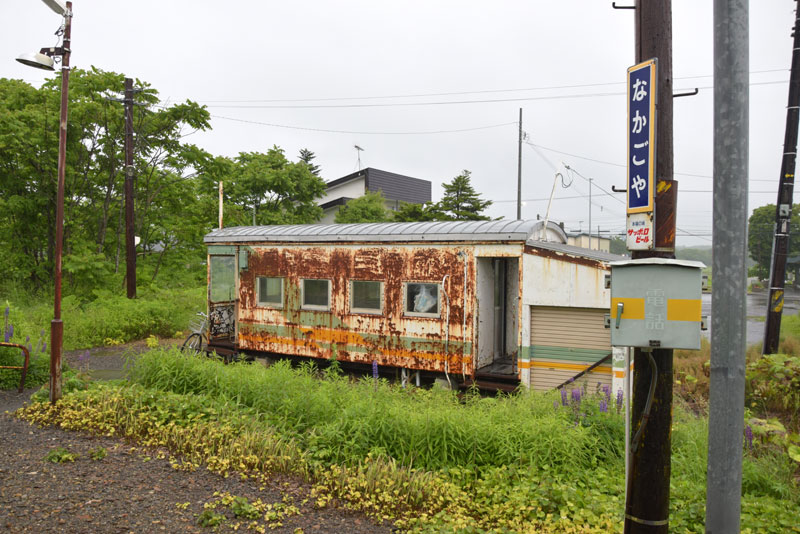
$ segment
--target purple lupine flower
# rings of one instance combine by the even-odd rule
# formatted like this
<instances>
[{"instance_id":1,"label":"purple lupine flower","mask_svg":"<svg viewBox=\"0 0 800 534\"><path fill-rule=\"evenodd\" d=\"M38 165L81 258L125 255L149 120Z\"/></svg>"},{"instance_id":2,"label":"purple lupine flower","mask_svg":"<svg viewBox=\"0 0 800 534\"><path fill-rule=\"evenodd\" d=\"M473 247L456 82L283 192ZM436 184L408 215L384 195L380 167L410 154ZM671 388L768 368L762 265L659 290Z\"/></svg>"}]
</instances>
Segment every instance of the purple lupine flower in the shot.
<instances>
[{"instance_id":1,"label":"purple lupine flower","mask_svg":"<svg viewBox=\"0 0 800 534\"><path fill-rule=\"evenodd\" d=\"M373 360L372 365L372 371L373 379L377 380L379 375L378 374L378 364L376 360Z\"/></svg>"},{"instance_id":2,"label":"purple lupine flower","mask_svg":"<svg viewBox=\"0 0 800 534\"><path fill-rule=\"evenodd\" d=\"M47 343L46 340L43 344L41 352L46 352Z\"/></svg>"},{"instance_id":3,"label":"purple lupine flower","mask_svg":"<svg viewBox=\"0 0 800 534\"><path fill-rule=\"evenodd\" d=\"M7 326L4 331L4 342L8 343L10 339L10 332Z\"/></svg>"},{"instance_id":4,"label":"purple lupine flower","mask_svg":"<svg viewBox=\"0 0 800 534\"><path fill-rule=\"evenodd\" d=\"M560 391L561 395L562 406L567 406L568 404L568 396L566 390L562 388Z\"/></svg>"},{"instance_id":5,"label":"purple lupine flower","mask_svg":"<svg viewBox=\"0 0 800 534\"><path fill-rule=\"evenodd\" d=\"M9 324L7 330L6 328L5 341L8 342L13 337L14 329L13 324Z\"/></svg>"},{"instance_id":6,"label":"purple lupine flower","mask_svg":"<svg viewBox=\"0 0 800 534\"><path fill-rule=\"evenodd\" d=\"M623 403L623 390L620 388L617 393L616 398L616 406L618 414L621 411Z\"/></svg>"},{"instance_id":7,"label":"purple lupine flower","mask_svg":"<svg viewBox=\"0 0 800 534\"><path fill-rule=\"evenodd\" d=\"M5 314L5 318L7 321L10 311L10 307L7 305L5 309L4 316Z\"/></svg>"},{"instance_id":8,"label":"purple lupine flower","mask_svg":"<svg viewBox=\"0 0 800 534\"><path fill-rule=\"evenodd\" d=\"M44 352L43 343L45 343L44 340L44 335L45 333L43 329L40 332L40 338L37 344L37 350L40 352Z\"/></svg>"},{"instance_id":9,"label":"purple lupine flower","mask_svg":"<svg viewBox=\"0 0 800 534\"><path fill-rule=\"evenodd\" d=\"M606 384L602 386L602 391L604 395L607 402L610 401L611 395L611 387Z\"/></svg>"},{"instance_id":10,"label":"purple lupine flower","mask_svg":"<svg viewBox=\"0 0 800 534\"><path fill-rule=\"evenodd\" d=\"M571 395L572 401L578 404L580 404L581 400L581 390L576 388L572 390Z\"/></svg>"},{"instance_id":11,"label":"purple lupine flower","mask_svg":"<svg viewBox=\"0 0 800 534\"><path fill-rule=\"evenodd\" d=\"M606 399L601 399L599 403L599 411L602 413L607 413L608 411L608 403Z\"/></svg>"},{"instance_id":12,"label":"purple lupine flower","mask_svg":"<svg viewBox=\"0 0 800 534\"><path fill-rule=\"evenodd\" d=\"M749 450L752 450L753 446L753 432L751 427L748 423L745 428L745 435L747 446Z\"/></svg>"}]
</instances>

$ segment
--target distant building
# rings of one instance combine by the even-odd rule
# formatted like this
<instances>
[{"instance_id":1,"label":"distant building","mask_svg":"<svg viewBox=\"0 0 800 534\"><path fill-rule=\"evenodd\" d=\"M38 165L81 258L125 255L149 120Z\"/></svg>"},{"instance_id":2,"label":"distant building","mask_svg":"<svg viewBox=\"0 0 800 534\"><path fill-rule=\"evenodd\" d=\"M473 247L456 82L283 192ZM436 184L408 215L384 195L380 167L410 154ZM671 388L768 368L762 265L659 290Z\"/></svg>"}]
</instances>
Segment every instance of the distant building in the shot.
<instances>
[{"instance_id":1,"label":"distant building","mask_svg":"<svg viewBox=\"0 0 800 534\"><path fill-rule=\"evenodd\" d=\"M599 237L596 235L590 235L582 232L580 233L571 233L567 235L567 244L582 248L607 252L610 252L610 239L606 237Z\"/></svg>"},{"instance_id":2,"label":"distant building","mask_svg":"<svg viewBox=\"0 0 800 534\"><path fill-rule=\"evenodd\" d=\"M432 186L430 181L411 177L369 167L327 183L327 190L324 196L319 199L318 204L324 209L324 214L319 223L324 224L333 223L336 214L341 206L345 205L347 201L362 196L367 192L381 192L386 200L386 208L392 210L397 210L402 203L422 204L431 201L431 194Z\"/></svg>"}]
</instances>

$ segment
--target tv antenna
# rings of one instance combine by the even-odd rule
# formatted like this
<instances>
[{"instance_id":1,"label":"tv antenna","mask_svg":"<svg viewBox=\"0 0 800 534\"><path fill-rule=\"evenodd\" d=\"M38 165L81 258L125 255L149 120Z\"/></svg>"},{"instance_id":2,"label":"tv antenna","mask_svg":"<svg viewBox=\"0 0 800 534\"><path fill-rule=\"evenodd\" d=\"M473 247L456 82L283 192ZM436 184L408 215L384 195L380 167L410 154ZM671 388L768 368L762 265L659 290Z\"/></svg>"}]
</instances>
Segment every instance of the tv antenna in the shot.
<instances>
[{"instance_id":1,"label":"tv antenna","mask_svg":"<svg viewBox=\"0 0 800 534\"><path fill-rule=\"evenodd\" d=\"M358 145L354 145L355 150L356 148L357 154L357 160L358 170L360 171L362 167L361 161L360 154L364 149Z\"/></svg>"}]
</instances>

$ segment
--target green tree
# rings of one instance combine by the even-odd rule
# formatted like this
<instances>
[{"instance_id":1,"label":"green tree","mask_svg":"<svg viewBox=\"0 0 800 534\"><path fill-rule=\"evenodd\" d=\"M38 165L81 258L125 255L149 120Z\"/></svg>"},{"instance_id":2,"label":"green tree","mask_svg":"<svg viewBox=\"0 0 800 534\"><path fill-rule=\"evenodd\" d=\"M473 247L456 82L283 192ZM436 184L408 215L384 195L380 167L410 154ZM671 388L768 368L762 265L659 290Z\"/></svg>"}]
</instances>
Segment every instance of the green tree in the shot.
<instances>
[{"instance_id":1,"label":"green tree","mask_svg":"<svg viewBox=\"0 0 800 534\"><path fill-rule=\"evenodd\" d=\"M89 70L75 69L71 72L65 178L64 291L83 291L110 284L110 276L121 277L120 262L124 263L123 170L123 108L105 97L109 93L121 93L124 85L124 75L93 69ZM33 289L49 288L53 271L59 110L60 106L60 73L37 89L22 81L0 79L0 244L4 252L0 260L5 283L23 284ZM142 251L175 234L187 224L180 215L192 209L194 190L193 182L196 169L209 155L183 139L190 131L209 128L209 115L205 109L190 101L160 108L158 93L146 83L136 81L142 91L138 93L134 120L135 138L135 232L142 237ZM196 253L203 243L188 243Z\"/></svg>"},{"instance_id":2,"label":"green tree","mask_svg":"<svg viewBox=\"0 0 800 534\"><path fill-rule=\"evenodd\" d=\"M385 208L385 199L380 191L374 192L369 191L360 197L349 200L346 204L339 209L335 216L335 223L356 223L379 222L386 222L391 220L391 212Z\"/></svg>"},{"instance_id":3,"label":"green tree","mask_svg":"<svg viewBox=\"0 0 800 534\"><path fill-rule=\"evenodd\" d=\"M300 149L299 156L299 161L304 162L308 167L312 174L320 177L320 166L312 163L316 156L313 151L304 148Z\"/></svg>"},{"instance_id":4,"label":"green tree","mask_svg":"<svg viewBox=\"0 0 800 534\"><path fill-rule=\"evenodd\" d=\"M289 162L281 148L274 146L265 153L253 152L242 152L231 165L218 159L215 165L217 172L227 173L225 177L217 175L216 179L222 179L231 186L226 188L226 199L237 207L229 218L226 214L226 220L235 224L304 224L318 221L322 215L322 210L315 200L324 194L325 184L320 177L314 175L304 162ZM249 218L244 218L244 213L249 213Z\"/></svg>"},{"instance_id":5,"label":"green tree","mask_svg":"<svg viewBox=\"0 0 800 534\"><path fill-rule=\"evenodd\" d=\"M626 246L626 242L624 237L620 237L612 236L610 239L609 250L611 253L621 255L628 255L629 252Z\"/></svg>"},{"instance_id":6,"label":"green tree","mask_svg":"<svg viewBox=\"0 0 800 534\"><path fill-rule=\"evenodd\" d=\"M470 182L471 171L464 170L461 174L455 177L452 182L443 184L445 192L442 199L438 202L437 206L438 210L442 212L444 217L448 220L489 220L491 218L481 213L493 203L489 201L482 200L480 195L475 191Z\"/></svg>"},{"instance_id":7,"label":"green tree","mask_svg":"<svg viewBox=\"0 0 800 534\"><path fill-rule=\"evenodd\" d=\"M446 220L443 213L438 209L438 205L429 202L424 204L402 203L399 209L392 214L392 219L397 222L418 222Z\"/></svg>"},{"instance_id":8,"label":"green tree","mask_svg":"<svg viewBox=\"0 0 800 534\"><path fill-rule=\"evenodd\" d=\"M755 209L748 220L748 250L751 257L756 263L753 272L762 279L768 278L771 262L776 210L775 204L769 204ZM792 214L790 222L790 240L788 252L788 257L800 256L800 205L796 204L792 208ZM797 264L793 267L797 280Z\"/></svg>"}]
</instances>

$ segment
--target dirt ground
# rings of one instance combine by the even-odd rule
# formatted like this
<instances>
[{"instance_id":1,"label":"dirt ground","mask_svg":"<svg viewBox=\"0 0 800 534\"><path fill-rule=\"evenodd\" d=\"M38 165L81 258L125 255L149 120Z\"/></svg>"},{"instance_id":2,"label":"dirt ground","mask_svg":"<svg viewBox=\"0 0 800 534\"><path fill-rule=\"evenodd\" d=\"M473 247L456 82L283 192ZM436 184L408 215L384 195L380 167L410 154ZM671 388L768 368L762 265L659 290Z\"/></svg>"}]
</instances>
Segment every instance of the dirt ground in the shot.
<instances>
[{"instance_id":1,"label":"dirt ground","mask_svg":"<svg viewBox=\"0 0 800 534\"><path fill-rule=\"evenodd\" d=\"M10 413L27 402L34 389L21 393L0 390L0 530L14 533L43 532L71 533L232 532L256 532L262 528L269 532L300 534L329 534L347 532L351 534L384 533L393 532L390 526L379 526L363 516L335 508L316 509L311 500L303 504L310 488L300 481L287 477L274 477L265 484L232 476L226 478L203 469L190 472L174 470L167 459L156 458L156 451L143 449L119 439L93 436L87 433L66 431L51 427L40 428L14 418ZM227 492L234 496L271 503L292 503L299 509L299 513L279 519L280 525L272 529L262 515L253 529L249 519L237 519L229 508L220 506L216 509L227 518L217 527L198 526L198 517L204 510L204 505L218 500L214 492ZM84 350L65 353L65 359L73 366L84 365L91 375L124 375L123 366L128 355L146 350L146 345L142 342L119 347L94 349L86 359ZM77 455L73 462L52 463L45 460L47 454L60 446ZM92 459L92 453L103 449L107 454L101 459Z\"/></svg>"}]
</instances>

